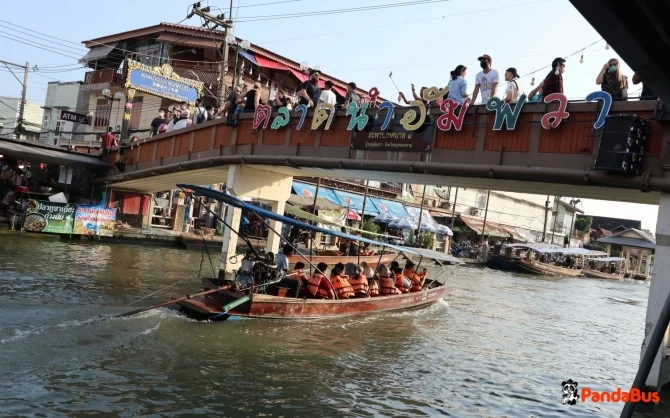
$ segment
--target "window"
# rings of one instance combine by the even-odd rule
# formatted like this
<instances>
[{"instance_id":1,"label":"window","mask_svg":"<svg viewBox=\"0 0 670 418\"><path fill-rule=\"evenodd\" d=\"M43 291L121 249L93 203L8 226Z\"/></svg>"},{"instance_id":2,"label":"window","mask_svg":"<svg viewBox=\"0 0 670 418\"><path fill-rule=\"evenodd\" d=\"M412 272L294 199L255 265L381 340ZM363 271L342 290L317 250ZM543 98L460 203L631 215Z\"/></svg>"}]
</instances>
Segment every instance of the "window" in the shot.
<instances>
[{"instance_id":1,"label":"window","mask_svg":"<svg viewBox=\"0 0 670 418\"><path fill-rule=\"evenodd\" d=\"M57 121L56 125L55 134L58 135L59 135L63 126L64 122L65 121Z\"/></svg>"},{"instance_id":2,"label":"window","mask_svg":"<svg viewBox=\"0 0 670 418\"><path fill-rule=\"evenodd\" d=\"M129 129L139 129L143 104L143 96L136 96L133 98L132 105L131 116L129 124Z\"/></svg>"},{"instance_id":3,"label":"window","mask_svg":"<svg viewBox=\"0 0 670 418\"><path fill-rule=\"evenodd\" d=\"M478 194L476 200L476 207L480 209L485 209L487 196L486 194Z\"/></svg>"},{"instance_id":4,"label":"window","mask_svg":"<svg viewBox=\"0 0 670 418\"><path fill-rule=\"evenodd\" d=\"M94 125L96 127L105 127L105 128L109 126L109 119L111 111L111 105L108 99L104 98L97 100L95 112L95 116Z\"/></svg>"}]
</instances>

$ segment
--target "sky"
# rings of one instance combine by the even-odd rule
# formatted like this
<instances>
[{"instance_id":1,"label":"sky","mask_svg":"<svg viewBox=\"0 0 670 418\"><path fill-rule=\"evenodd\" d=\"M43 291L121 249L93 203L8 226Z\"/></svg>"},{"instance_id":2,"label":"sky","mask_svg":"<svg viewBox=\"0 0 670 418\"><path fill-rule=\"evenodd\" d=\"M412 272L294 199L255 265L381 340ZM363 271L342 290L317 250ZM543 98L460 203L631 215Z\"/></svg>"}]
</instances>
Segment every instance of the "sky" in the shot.
<instances>
[{"instance_id":1,"label":"sky","mask_svg":"<svg viewBox=\"0 0 670 418\"><path fill-rule=\"evenodd\" d=\"M480 54L489 54L501 76L508 67L516 67L521 77L520 84L530 92L533 76L537 85L545 76L554 57L568 57L564 79L565 92L569 99L579 99L600 88L594 82L604 63L618 56L567 0L511 0L504 2L489 0L432 0L426 4L417 4L416 0L233 0L234 33L238 37L300 62L306 62L339 79L355 82L365 90L377 86L382 97L397 100L396 85L409 97L412 83L421 86L445 86L451 72L459 63L467 66L468 89L472 91ZM87 52L80 41L165 22L180 22L185 19L188 7L194 1L168 0L159 1L115 0L114 5L94 11L91 1L74 0L63 2L33 0L28 14L24 8L5 8L0 18L0 60L38 67L29 74L27 99L44 103L48 81L82 81L85 70L76 67L77 60ZM590 214L643 220L643 227L655 231L657 206L584 201L582 208ZM0 64L0 96L20 97L22 85ZM285 14L343 9L352 11L305 17L259 18ZM204 0L201 4L228 10L230 0ZM412 3L404 6L364 11L350 10L367 6ZM26 39L50 46L51 52L25 45ZM620 59L623 73L631 78L634 72ZM630 85L629 96L639 95L638 86ZM199 19L195 17L182 24L200 25ZM16 76L22 80L20 69Z\"/></svg>"}]
</instances>

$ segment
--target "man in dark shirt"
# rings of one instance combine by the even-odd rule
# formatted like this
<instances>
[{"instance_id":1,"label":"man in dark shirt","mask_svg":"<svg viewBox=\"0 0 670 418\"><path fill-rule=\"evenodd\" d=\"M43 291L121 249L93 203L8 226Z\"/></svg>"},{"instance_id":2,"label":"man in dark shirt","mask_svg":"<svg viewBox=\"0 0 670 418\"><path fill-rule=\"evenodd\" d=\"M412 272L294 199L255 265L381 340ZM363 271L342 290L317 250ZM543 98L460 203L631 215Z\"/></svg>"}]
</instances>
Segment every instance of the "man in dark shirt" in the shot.
<instances>
[{"instance_id":1,"label":"man in dark shirt","mask_svg":"<svg viewBox=\"0 0 670 418\"><path fill-rule=\"evenodd\" d=\"M154 118L151 123L151 136L158 135L160 126L164 124L167 125L167 120L165 116L167 112L164 108L160 108L158 113L158 117Z\"/></svg>"},{"instance_id":2,"label":"man in dark shirt","mask_svg":"<svg viewBox=\"0 0 670 418\"><path fill-rule=\"evenodd\" d=\"M318 82L320 77L320 72L317 70L310 70L310 78L298 86L297 89L299 100L299 104L304 104L311 108L315 107L319 100L321 94L321 90L318 86Z\"/></svg>"},{"instance_id":3,"label":"man in dark shirt","mask_svg":"<svg viewBox=\"0 0 670 418\"><path fill-rule=\"evenodd\" d=\"M640 96L640 100L655 100L658 98L657 97L653 91L648 87L646 83L643 83L643 87ZM637 85L641 82L642 82L640 78L637 74L634 74L632 78L633 84Z\"/></svg>"},{"instance_id":4,"label":"man in dark shirt","mask_svg":"<svg viewBox=\"0 0 670 418\"><path fill-rule=\"evenodd\" d=\"M343 106L344 107L346 108L349 104L349 103L354 102L358 104L360 107L361 103L362 105L360 96L356 93L356 89L357 87L355 83L354 82L350 82L347 86L347 94L345 98L345 102Z\"/></svg>"}]
</instances>

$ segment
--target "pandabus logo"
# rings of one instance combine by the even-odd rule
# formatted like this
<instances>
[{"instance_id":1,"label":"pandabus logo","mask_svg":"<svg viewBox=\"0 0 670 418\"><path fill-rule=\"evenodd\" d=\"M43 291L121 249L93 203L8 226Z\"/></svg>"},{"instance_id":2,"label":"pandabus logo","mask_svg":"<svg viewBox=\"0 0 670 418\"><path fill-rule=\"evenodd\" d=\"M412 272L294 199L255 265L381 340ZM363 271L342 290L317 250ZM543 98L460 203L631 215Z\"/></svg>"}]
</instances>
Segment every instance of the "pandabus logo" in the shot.
<instances>
[{"instance_id":1,"label":"pandabus logo","mask_svg":"<svg viewBox=\"0 0 670 418\"><path fill-rule=\"evenodd\" d=\"M575 405L580 398L582 402L629 402L636 403L640 402L647 403L656 403L660 402L660 396L658 392L643 392L636 388L629 391L625 391L619 388L612 392L606 391L594 391L587 387L582 387L578 389L578 383L571 379L562 382L562 404Z\"/></svg>"},{"instance_id":2,"label":"pandabus logo","mask_svg":"<svg viewBox=\"0 0 670 418\"><path fill-rule=\"evenodd\" d=\"M575 382L571 379L562 382L562 403L572 405L576 404L577 399L580 397L577 390L578 382Z\"/></svg>"}]
</instances>

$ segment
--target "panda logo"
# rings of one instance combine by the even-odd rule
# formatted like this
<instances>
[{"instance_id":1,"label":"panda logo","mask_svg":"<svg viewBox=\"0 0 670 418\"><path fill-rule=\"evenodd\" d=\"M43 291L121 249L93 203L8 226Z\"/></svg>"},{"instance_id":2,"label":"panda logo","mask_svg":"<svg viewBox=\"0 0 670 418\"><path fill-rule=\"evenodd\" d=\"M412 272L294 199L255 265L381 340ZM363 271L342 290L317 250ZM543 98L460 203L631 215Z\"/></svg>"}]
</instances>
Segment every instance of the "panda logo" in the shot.
<instances>
[{"instance_id":1,"label":"panda logo","mask_svg":"<svg viewBox=\"0 0 670 418\"><path fill-rule=\"evenodd\" d=\"M575 405L579 396L577 388L578 386L578 382L575 382L570 379L567 381L562 381L562 404Z\"/></svg>"}]
</instances>

